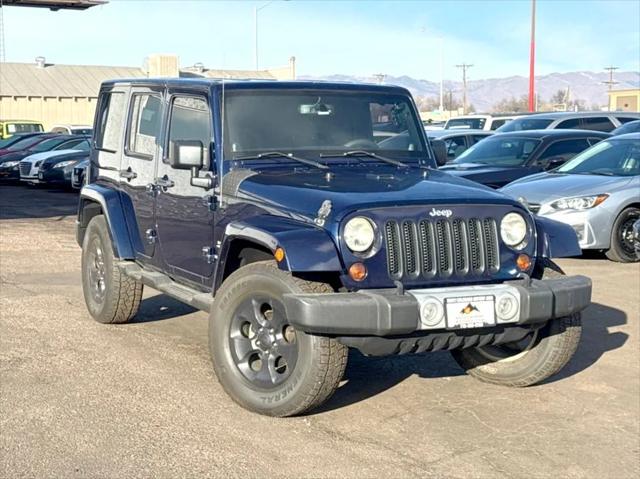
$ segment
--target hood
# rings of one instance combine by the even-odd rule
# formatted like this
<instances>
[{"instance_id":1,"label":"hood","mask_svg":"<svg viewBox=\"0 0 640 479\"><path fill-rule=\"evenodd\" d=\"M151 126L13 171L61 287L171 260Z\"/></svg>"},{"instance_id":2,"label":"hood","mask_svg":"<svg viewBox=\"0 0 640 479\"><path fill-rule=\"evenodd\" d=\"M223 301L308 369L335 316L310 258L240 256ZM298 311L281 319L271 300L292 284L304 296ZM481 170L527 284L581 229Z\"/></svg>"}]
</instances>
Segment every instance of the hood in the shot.
<instances>
[{"instance_id":1,"label":"hood","mask_svg":"<svg viewBox=\"0 0 640 479\"><path fill-rule=\"evenodd\" d=\"M351 165L332 166L330 170L279 168L259 171L238 169L224 176L223 189L227 195L234 195L246 201L253 201L266 207L314 218L324 201L331 201L332 212L331 217L336 221L349 212L359 209L402 205L431 204L491 203L498 204L514 204L513 200L487 187L431 169L409 168L403 169L387 166Z\"/></svg>"},{"instance_id":2,"label":"hood","mask_svg":"<svg viewBox=\"0 0 640 479\"><path fill-rule=\"evenodd\" d=\"M25 157L23 161L36 162L40 160L46 160L57 156L66 155L66 154L79 152L79 150L66 149L64 150L59 150L43 152L32 154L26 157Z\"/></svg>"},{"instance_id":3,"label":"hood","mask_svg":"<svg viewBox=\"0 0 640 479\"><path fill-rule=\"evenodd\" d=\"M17 152L9 151L7 153L1 156L0 157L0 163L2 163L10 161L22 160L23 157L24 159L24 154L21 150Z\"/></svg>"},{"instance_id":4,"label":"hood","mask_svg":"<svg viewBox=\"0 0 640 479\"><path fill-rule=\"evenodd\" d=\"M453 175L465 177L466 176L471 176L479 174L489 174L493 172L500 172L512 169L515 167L503 166L494 166L477 163L462 163L458 164L447 164L439 169Z\"/></svg>"},{"instance_id":5,"label":"hood","mask_svg":"<svg viewBox=\"0 0 640 479\"><path fill-rule=\"evenodd\" d=\"M613 177L593 175L550 173L541 173L518 180L504 187L500 191L514 198L524 197L530 203L542 204L559 198L607 193L624 186L632 179L628 177Z\"/></svg>"}]
</instances>

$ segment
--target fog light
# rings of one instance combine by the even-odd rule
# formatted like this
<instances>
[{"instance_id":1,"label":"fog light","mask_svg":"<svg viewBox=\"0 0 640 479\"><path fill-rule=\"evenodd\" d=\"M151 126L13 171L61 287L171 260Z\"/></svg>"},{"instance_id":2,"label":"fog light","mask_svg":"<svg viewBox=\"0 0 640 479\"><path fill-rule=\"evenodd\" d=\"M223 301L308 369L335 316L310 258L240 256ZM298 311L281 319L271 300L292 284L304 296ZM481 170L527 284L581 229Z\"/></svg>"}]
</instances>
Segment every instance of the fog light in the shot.
<instances>
[{"instance_id":1,"label":"fog light","mask_svg":"<svg viewBox=\"0 0 640 479\"><path fill-rule=\"evenodd\" d=\"M363 281L367 275L367 271L366 266L362 263L358 262L352 264L349 268L348 273L351 279L358 282Z\"/></svg>"},{"instance_id":2,"label":"fog light","mask_svg":"<svg viewBox=\"0 0 640 479\"><path fill-rule=\"evenodd\" d=\"M531 260L529 256L525 254L520 254L517 259L516 264L517 262L517 266L521 271L525 271L529 269L531 265Z\"/></svg>"},{"instance_id":3,"label":"fog light","mask_svg":"<svg viewBox=\"0 0 640 479\"><path fill-rule=\"evenodd\" d=\"M429 326L434 326L441 322L443 315L443 308L442 303L435 298L428 297L430 298L423 299L421 309L421 320L424 325Z\"/></svg>"},{"instance_id":4,"label":"fog light","mask_svg":"<svg viewBox=\"0 0 640 479\"><path fill-rule=\"evenodd\" d=\"M499 297L496 302L496 313L501 320L507 320L511 319L515 316L518 311L518 302L516 297L509 293L505 293Z\"/></svg>"}]
</instances>

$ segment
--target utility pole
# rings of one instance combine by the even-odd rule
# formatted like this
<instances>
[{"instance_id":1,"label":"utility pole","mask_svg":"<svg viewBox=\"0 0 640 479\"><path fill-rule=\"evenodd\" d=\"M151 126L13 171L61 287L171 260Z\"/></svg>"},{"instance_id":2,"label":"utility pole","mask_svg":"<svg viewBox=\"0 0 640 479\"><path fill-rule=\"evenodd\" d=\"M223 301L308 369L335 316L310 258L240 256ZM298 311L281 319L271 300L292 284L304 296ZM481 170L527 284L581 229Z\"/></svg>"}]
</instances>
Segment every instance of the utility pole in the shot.
<instances>
[{"instance_id":1,"label":"utility pole","mask_svg":"<svg viewBox=\"0 0 640 479\"><path fill-rule=\"evenodd\" d=\"M614 85L620 83L618 82L613 80L613 75L615 70L619 69L619 67L612 66L606 67L603 69L609 72L609 80L601 83L608 85L608 91L611 91ZM608 111L611 111L611 98L609 98L608 101Z\"/></svg>"},{"instance_id":2,"label":"utility pole","mask_svg":"<svg viewBox=\"0 0 640 479\"><path fill-rule=\"evenodd\" d=\"M529 91L528 104L529 112L535 112L535 36L536 4L536 0L532 0L531 27L530 52L530 61L529 84Z\"/></svg>"},{"instance_id":3,"label":"utility pole","mask_svg":"<svg viewBox=\"0 0 640 479\"><path fill-rule=\"evenodd\" d=\"M467 69L473 67L473 64L468 64L465 63L456 65L457 68L462 68L463 94L463 114L466 114L467 110Z\"/></svg>"}]
</instances>

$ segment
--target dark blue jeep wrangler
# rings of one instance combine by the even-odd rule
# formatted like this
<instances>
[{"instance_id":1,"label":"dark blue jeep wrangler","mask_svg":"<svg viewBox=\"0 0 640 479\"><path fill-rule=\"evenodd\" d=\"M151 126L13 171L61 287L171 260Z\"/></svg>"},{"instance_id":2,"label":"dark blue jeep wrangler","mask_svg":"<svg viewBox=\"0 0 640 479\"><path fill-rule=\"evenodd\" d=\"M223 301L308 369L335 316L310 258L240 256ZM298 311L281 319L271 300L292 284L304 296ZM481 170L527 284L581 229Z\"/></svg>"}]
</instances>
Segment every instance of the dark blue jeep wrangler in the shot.
<instances>
[{"instance_id":1,"label":"dark blue jeep wrangler","mask_svg":"<svg viewBox=\"0 0 640 479\"><path fill-rule=\"evenodd\" d=\"M124 323L136 316L144 284L209 313L210 351L217 377L230 396L244 407L271 416L300 414L322 404L337 388L346 365L349 346L369 356L450 350L460 366L481 380L509 386L530 386L558 372L574 354L580 337L580 311L590 303L591 285L588 277L566 277L550 258L581 253L572 228L531 215L522 205L486 187L437 171L438 155L427 142L412 98L405 89L388 86L306 82L224 82L208 80L142 80L105 82L100 91L89 173L79 203L77 238L82 248L82 281L89 314L101 323Z\"/></svg>"}]
</instances>

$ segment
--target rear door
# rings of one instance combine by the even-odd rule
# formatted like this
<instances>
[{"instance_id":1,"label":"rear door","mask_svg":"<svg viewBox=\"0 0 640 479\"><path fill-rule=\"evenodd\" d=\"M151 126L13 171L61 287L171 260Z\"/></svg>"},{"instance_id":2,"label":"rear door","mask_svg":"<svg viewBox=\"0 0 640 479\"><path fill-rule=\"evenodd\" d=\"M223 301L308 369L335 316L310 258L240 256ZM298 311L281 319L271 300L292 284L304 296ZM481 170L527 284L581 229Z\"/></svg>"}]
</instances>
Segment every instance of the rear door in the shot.
<instances>
[{"instance_id":1,"label":"rear door","mask_svg":"<svg viewBox=\"0 0 640 479\"><path fill-rule=\"evenodd\" d=\"M121 191L126 199L125 208L131 207L133 214L124 215L135 224L129 224L139 258L143 261L147 261L154 256L157 237L154 214L155 198L155 180L156 166L159 155L159 143L163 112L163 87L155 88L132 86L127 115L127 126L125 132L124 150L119 173Z\"/></svg>"},{"instance_id":2,"label":"rear door","mask_svg":"<svg viewBox=\"0 0 640 479\"><path fill-rule=\"evenodd\" d=\"M156 199L156 218L163 265L172 275L200 285L208 285L214 270L213 254L214 230L214 212L207 202L213 192L191 185L191 171L171 168L170 159L175 153L175 146L178 141L200 141L205 148L204 163L200 176L212 169L213 128L211 110L206 91L198 92L170 88L168 98L168 109L163 158L158 164L157 176L161 183L171 186L161 187Z\"/></svg>"},{"instance_id":3,"label":"rear door","mask_svg":"<svg viewBox=\"0 0 640 479\"><path fill-rule=\"evenodd\" d=\"M586 138L573 138L551 142L533 161L532 166L545 170L556 168L586 149L591 145Z\"/></svg>"}]
</instances>

